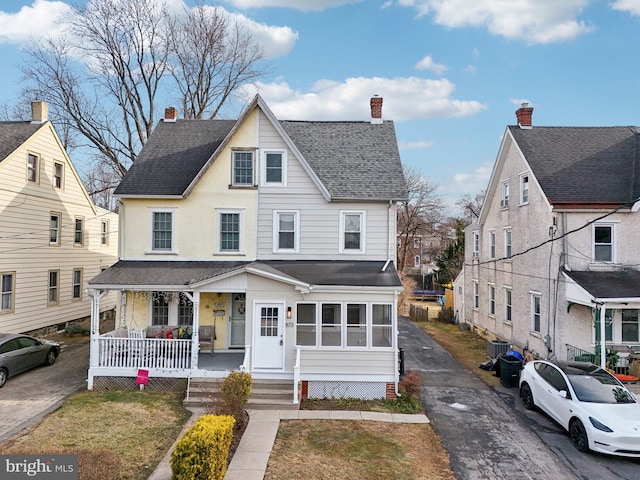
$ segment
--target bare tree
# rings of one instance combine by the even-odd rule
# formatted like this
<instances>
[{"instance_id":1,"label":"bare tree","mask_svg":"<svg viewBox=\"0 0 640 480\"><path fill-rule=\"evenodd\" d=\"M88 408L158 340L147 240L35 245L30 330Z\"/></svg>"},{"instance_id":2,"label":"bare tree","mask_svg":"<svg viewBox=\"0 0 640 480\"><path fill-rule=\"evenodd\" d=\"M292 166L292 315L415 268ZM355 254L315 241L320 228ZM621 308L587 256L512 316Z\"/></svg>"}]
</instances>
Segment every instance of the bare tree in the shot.
<instances>
[{"instance_id":1,"label":"bare tree","mask_svg":"<svg viewBox=\"0 0 640 480\"><path fill-rule=\"evenodd\" d=\"M478 220L484 200L486 194L486 190L482 190L474 196L466 194L456 202L456 206L461 210L464 222L468 225L474 223Z\"/></svg>"},{"instance_id":2,"label":"bare tree","mask_svg":"<svg viewBox=\"0 0 640 480\"><path fill-rule=\"evenodd\" d=\"M402 271L405 267L406 258L413 238L418 235L422 235L431 231L433 227L441 220L445 206L443 201L437 193L437 185L430 183L428 179L422 176L416 168L404 165L403 171L408 192L408 199L401 204L398 210L398 235L401 241L398 253L398 270Z\"/></svg>"},{"instance_id":3,"label":"bare tree","mask_svg":"<svg viewBox=\"0 0 640 480\"><path fill-rule=\"evenodd\" d=\"M33 43L27 50L27 59L22 66L25 100L43 100L50 104L51 119L63 133L65 146L89 147L93 151L94 165L102 167L95 177L103 178L110 170L115 177L108 183L117 184L146 142L156 122L157 102L174 95L181 99L185 118L201 118L205 113L214 118L236 88L261 76L259 63L264 56L249 33L230 20L223 10L202 5L183 12L169 12L160 0L92 0L64 20L67 34L64 38L49 39ZM106 161L112 168L104 168Z\"/></svg>"}]
</instances>

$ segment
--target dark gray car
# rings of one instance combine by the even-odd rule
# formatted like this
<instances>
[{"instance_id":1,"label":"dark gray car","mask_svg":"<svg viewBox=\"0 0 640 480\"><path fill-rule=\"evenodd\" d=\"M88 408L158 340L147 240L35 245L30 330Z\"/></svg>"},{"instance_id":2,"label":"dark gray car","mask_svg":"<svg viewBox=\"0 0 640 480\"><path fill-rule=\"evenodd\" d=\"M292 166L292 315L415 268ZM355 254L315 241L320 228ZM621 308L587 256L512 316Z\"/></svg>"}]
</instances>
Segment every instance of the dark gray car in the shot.
<instances>
[{"instance_id":1,"label":"dark gray car","mask_svg":"<svg viewBox=\"0 0 640 480\"><path fill-rule=\"evenodd\" d=\"M8 378L41 365L52 365L56 360L60 352L60 345L55 342L47 340L37 339L33 337L21 334L0 333L0 388L4 385Z\"/></svg>"}]
</instances>

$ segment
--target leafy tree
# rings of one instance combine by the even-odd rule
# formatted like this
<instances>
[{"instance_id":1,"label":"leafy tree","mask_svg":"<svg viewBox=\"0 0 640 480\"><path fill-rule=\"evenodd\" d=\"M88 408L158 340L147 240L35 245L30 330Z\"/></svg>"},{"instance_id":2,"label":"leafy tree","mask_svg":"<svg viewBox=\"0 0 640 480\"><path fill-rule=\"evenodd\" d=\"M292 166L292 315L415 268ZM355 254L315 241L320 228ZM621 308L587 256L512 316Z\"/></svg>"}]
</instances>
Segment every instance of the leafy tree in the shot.
<instances>
[{"instance_id":1,"label":"leafy tree","mask_svg":"<svg viewBox=\"0 0 640 480\"><path fill-rule=\"evenodd\" d=\"M263 53L249 33L231 19L222 9L200 4L194 8L181 11L169 10L166 4L158 0L91 0L64 20L66 33L65 37L34 41L27 49L27 59L21 67L25 84L22 94L25 100L44 100L50 105L51 119L62 134L67 149L79 146L91 148L94 165L100 166L100 172L94 176L102 181L93 191L101 191L116 186L146 142L158 118L158 103L172 96L177 97L185 118L212 118L218 114L234 92L241 86L258 78L263 73L260 69Z\"/></svg>"},{"instance_id":2,"label":"leafy tree","mask_svg":"<svg viewBox=\"0 0 640 480\"><path fill-rule=\"evenodd\" d=\"M440 284L446 284L453 281L462 269L464 262L464 236L465 220L461 219L454 219L455 224L456 238L455 242L451 243L436 260L436 264L438 268L438 280Z\"/></svg>"}]
</instances>

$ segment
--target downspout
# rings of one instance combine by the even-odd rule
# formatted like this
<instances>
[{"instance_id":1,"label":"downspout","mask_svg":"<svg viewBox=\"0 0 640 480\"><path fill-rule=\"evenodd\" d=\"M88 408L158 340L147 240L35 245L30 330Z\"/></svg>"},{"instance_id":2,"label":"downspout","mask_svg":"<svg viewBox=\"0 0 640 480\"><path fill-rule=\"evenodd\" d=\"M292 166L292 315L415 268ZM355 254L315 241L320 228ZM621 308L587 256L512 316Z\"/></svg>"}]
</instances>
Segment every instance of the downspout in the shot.
<instances>
[{"instance_id":1,"label":"downspout","mask_svg":"<svg viewBox=\"0 0 640 480\"><path fill-rule=\"evenodd\" d=\"M399 387L400 375L398 366L399 364L399 356L400 354L398 344L398 337L399 333L398 326L398 293L396 290L394 293L394 313L395 319L393 336L395 345L394 346L394 350L396 353L396 358L394 379L395 393L397 399L400 395L399 391Z\"/></svg>"}]
</instances>

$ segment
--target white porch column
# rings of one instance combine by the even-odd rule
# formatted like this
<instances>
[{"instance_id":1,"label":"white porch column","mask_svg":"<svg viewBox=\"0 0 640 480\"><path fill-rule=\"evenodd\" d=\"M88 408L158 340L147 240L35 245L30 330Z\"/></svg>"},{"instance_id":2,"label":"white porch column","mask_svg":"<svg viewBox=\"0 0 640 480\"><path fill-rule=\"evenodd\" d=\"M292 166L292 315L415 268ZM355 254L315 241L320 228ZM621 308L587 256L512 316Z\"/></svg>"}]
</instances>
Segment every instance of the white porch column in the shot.
<instances>
[{"instance_id":1,"label":"white porch column","mask_svg":"<svg viewBox=\"0 0 640 480\"><path fill-rule=\"evenodd\" d=\"M601 368L606 369L606 325L605 318L606 306L604 302L598 305L599 312L600 326L600 360Z\"/></svg>"},{"instance_id":2,"label":"white porch column","mask_svg":"<svg viewBox=\"0 0 640 480\"><path fill-rule=\"evenodd\" d=\"M193 371L198 368L199 340L199 315L200 293L199 291L194 291L192 300L193 306L193 321L191 353L191 367Z\"/></svg>"},{"instance_id":3,"label":"white porch column","mask_svg":"<svg viewBox=\"0 0 640 480\"><path fill-rule=\"evenodd\" d=\"M87 290L88 295L91 297L91 315L90 338L90 352L89 365L90 367L89 372L91 371L91 367L98 367L99 347L98 339L99 333L100 301L100 299L106 295L108 291L94 290ZM90 372L88 378L88 389L92 391L93 383L93 376Z\"/></svg>"}]
</instances>

